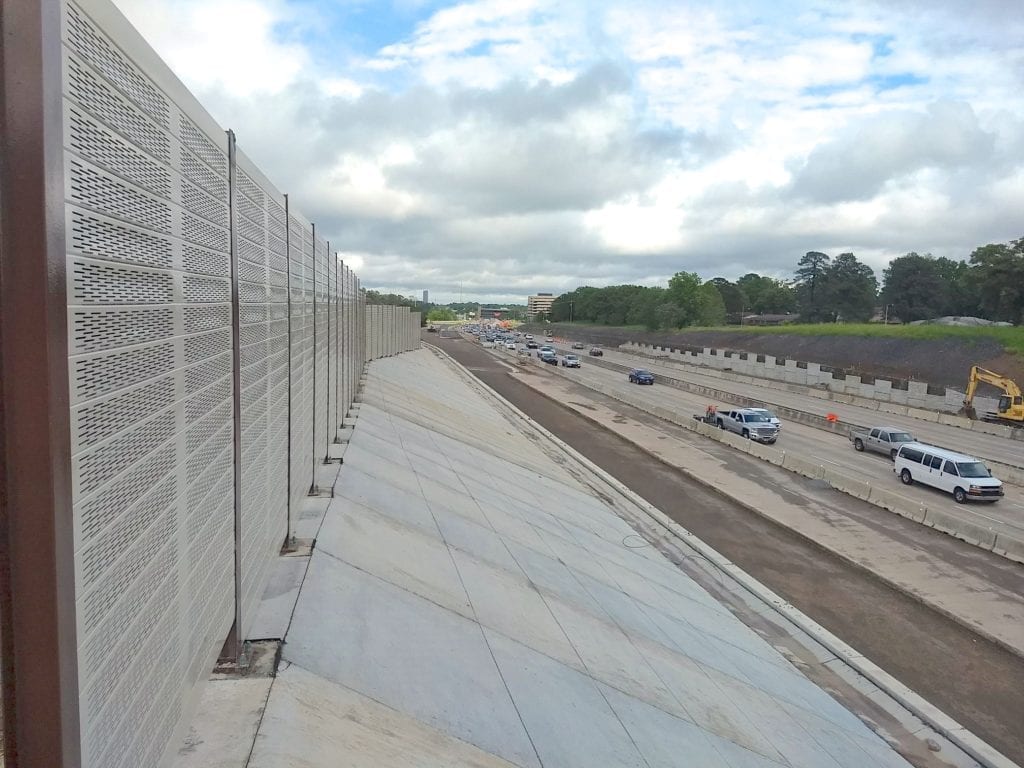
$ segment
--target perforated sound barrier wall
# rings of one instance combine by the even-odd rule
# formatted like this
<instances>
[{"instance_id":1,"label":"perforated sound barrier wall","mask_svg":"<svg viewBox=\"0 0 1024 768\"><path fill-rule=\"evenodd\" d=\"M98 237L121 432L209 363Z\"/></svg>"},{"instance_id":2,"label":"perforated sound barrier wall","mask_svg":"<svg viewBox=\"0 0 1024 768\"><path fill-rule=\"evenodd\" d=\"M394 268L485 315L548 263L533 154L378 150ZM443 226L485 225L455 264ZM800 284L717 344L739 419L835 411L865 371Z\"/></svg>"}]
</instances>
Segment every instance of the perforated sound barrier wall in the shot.
<instances>
[{"instance_id":1,"label":"perforated sound barrier wall","mask_svg":"<svg viewBox=\"0 0 1024 768\"><path fill-rule=\"evenodd\" d=\"M54 144L38 150L62 155L65 248L68 375L67 427L74 556L73 578L77 713L62 725L75 731L84 768L165 766L173 755L218 653L248 638L274 560L288 541L314 483L316 463L324 460L355 398L365 360L412 348L413 338L396 308L367 307L358 277L332 250L326 238L268 178L196 100L108 0L73 0L60 4L59 78L62 125L43 136Z\"/></svg>"}]
</instances>

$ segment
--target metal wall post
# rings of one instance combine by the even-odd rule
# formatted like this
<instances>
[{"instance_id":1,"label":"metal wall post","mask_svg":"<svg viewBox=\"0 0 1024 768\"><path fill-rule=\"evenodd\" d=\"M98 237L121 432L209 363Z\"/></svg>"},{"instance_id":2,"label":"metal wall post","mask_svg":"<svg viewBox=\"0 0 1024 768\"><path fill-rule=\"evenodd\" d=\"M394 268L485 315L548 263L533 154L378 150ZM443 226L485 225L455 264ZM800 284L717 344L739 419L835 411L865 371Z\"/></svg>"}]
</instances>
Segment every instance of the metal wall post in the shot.
<instances>
[{"instance_id":1,"label":"metal wall post","mask_svg":"<svg viewBox=\"0 0 1024 768\"><path fill-rule=\"evenodd\" d=\"M69 768L80 765L78 678L75 616L73 524L71 487L61 67L61 6L45 0L0 3L0 331L0 599L5 755L7 768Z\"/></svg>"}]
</instances>

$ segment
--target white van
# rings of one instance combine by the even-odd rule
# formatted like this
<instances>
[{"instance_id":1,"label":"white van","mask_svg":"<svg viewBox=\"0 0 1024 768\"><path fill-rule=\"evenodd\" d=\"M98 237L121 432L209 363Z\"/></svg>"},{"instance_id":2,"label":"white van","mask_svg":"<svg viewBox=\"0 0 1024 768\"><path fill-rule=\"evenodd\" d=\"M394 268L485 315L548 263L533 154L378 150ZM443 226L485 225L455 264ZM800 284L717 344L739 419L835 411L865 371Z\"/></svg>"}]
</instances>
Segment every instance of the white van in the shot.
<instances>
[{"instance_id":1,"label":"white van","mask_svg":"<svg viewBox=\"0 0 1024 768\"><path fill-rule=\"evenodd\" d=\"M952 494L957 503L964 503L969 500L996 502L1003 494L1002 483L992 475L984 463L975 458L917 442L903 444L894 459L894 471L905 485L910 485L916 481L939 489Z\"/></svg>"}]
</instances>

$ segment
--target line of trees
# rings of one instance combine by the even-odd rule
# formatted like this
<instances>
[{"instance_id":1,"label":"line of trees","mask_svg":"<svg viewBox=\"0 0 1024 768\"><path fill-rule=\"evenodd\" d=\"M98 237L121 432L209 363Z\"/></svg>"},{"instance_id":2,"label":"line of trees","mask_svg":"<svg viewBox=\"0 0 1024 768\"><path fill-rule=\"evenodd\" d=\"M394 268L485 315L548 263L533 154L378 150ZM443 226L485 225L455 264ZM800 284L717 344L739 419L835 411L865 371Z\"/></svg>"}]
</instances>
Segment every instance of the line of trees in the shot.
<instances>
[{"instance_id":1,"label":"line of trees","mask_svg":"<svg viewBox=\"0 0 1024 768\"><path fill-rule=\"evenodd\" d=\"M1024 238L1002 244L990 244L976 248L966 262L912 252L892 260L884 271L881 288L871 267L859 261L853 253L843 253L833 258L819 251L808 251L797 263L793 279L786 281L750 272L733 282L719 276L705 282L695 273L677 272L665 287L619 285L600 288L585 286L557 297L549 314L552 321L579 321L612 325L642 325L651 330L736 323L748 315L791 315L794 322L868 322L881 310L889 319L907 322L947 315L969 315L1020 325L1024 320Z\"/></svg>"},{"instance_id":2,"label":"line of trees","mask_svg":"<svg viewBox=\"0 0 1024 768\"><path fill-rule=\"evenodd\" d=\"M366 289L366 304L378 304L398 306L405 306L415 311L419 311L423 303L414 297L401 295L390 293L384 293L371 289Z\"/></svg>"}]
</instances>

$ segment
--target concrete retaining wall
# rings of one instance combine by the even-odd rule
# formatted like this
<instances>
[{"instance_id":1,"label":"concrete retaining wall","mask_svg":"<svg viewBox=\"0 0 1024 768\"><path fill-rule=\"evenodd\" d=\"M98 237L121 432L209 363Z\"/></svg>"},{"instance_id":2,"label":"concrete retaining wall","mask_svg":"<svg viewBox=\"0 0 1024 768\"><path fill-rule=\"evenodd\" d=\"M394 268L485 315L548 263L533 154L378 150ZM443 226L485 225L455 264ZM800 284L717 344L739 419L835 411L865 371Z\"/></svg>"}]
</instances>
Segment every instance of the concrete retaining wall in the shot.
<instances>
[{"instance_id":1,"label":"concrete retaining wall","mask_svg":"<svg viewBox=\"0 0 1024 768\"><path fill-rule=\"evenodd\" d=\"M848 438L852 429L861 429L868 425L858 425L840 420L830 421L823 416L776 404L756 398L741 396L734 393L660 374L656 374L657 382L673 388L705 396L710 399L745 407L763 407L768 408L787 420L838 434ZM1024 468L986 458L985 463L1003 481L1017 485L1024 485ZM970 423L964 418L923 411L926 416L923 420L947 424L956 419ZM628 366L599 358L593 358L588 363L604 368L619 371L626 371ZM906 408L902 415L908 415Z\"/></svg>"},{"instance_id":2,"label":"concrete retaining wall","mask_svg":"<svg viewBox=\"0 0 1024 768\"><path fill-rule=\"evenodd\" d=\"M747 354L745 359L738 353L706 347L700 352L679 350L629 341L618 348L622 351L672 362L701 367L701 374L739 381L755 379L781 383L783 389L822 399L868 407L883 412L913 417L1007 438L1024 440L1024 430L1010 427L971 420L955 415L962 405L963 392L947 387L943 394L930 393L928 383L908 381L904 390L891 380L875 379L873 383L864 382L860 376L836 377L819 363L778 358L768 355ZM975 406L978 412L995 411L997 403L995 398L975 397Z\"/></svg>"}]
</instances>

